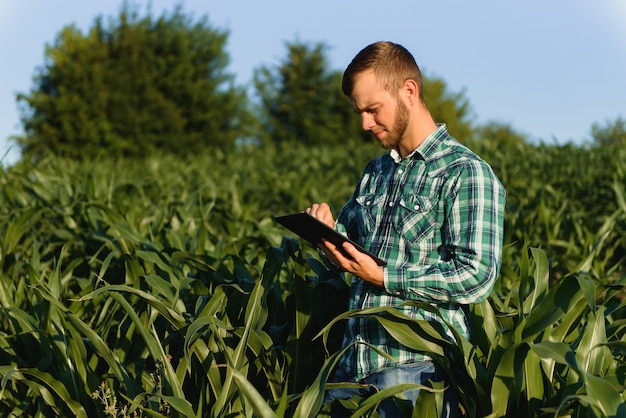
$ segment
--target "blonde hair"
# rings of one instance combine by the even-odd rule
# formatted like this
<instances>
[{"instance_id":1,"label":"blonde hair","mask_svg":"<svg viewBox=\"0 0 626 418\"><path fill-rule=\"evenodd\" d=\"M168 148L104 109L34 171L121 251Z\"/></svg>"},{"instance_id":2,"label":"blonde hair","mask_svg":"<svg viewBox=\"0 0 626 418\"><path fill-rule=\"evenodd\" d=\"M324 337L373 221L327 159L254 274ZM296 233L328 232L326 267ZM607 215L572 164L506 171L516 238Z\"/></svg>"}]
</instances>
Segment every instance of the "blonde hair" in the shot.
<instances>
[{"instance_id":1,"label":"blonde hair","mask_svg":"<svg viewBox=\"0 0 626 418\"><path fill-rule=\"evenodd\" d=\"M356 75L365 71L371 70L383 88L395 97L397 96L399 90L406 80L413 80L418 84L420 100L423 102L422 88L422 77L421 72L413 56L407 49L400 45L392 42L381 41L369 45L361 50L352 60L344 72L342 80L342 90L345 96L350 96L352 92Z\"/></svg>"}]
</instances>

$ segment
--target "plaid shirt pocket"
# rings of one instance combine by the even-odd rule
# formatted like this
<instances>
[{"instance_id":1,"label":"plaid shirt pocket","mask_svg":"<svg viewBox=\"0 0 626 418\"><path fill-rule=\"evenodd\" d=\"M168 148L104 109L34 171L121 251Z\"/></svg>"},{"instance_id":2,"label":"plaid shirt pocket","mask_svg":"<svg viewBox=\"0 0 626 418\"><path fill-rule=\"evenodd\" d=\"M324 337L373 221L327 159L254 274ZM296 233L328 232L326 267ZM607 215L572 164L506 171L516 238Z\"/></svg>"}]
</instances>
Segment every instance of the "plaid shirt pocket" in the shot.
<instances>
[{"instance_id":1,"label":"plaid shirt pocket","mask_svg":"<svg viewBox=\"0 0 626 418\"><path fill-rule=\"evenodd\" d=\"M436 208L433 202L430 198L411 193L402 194L399 204L396 209L399 213L393 217L395 230L409 243L419 241L427 237L431 237L434 233L437 219Z\"/></svg>"}]
</instances>

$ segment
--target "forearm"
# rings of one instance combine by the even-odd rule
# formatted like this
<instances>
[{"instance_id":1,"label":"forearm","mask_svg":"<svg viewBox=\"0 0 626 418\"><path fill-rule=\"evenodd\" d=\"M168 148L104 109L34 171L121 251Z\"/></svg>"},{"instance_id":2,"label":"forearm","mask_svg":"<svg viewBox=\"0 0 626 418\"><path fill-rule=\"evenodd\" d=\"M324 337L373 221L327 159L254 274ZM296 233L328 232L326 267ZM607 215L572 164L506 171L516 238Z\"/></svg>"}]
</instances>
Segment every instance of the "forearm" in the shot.
<instances>
[{"instance_id":1,"label":"forearm","mask_svg":"<svg viewBox=\"0 0 626 418\"><path fill-rule=\"evenodd\" d=\"M500 254L495 254L479 256L475 254L457 254L456 257L449 261L420 266L414 266L407 268L384 268L384 286L389 293L407 300L423 301L433 303L454 303L463 304L478 303L487 298L492 289L498 274Z\"/></svg>"}]
</instances>

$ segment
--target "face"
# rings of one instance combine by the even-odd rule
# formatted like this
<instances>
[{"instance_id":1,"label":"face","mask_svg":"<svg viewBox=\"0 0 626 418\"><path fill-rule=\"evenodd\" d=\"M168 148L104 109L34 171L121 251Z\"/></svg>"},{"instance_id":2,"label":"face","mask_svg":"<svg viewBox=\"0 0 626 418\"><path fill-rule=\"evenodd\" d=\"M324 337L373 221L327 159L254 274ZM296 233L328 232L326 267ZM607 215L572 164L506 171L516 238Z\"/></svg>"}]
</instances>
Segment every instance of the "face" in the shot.
<instances>
[{"instance_id":1,"label":"face","mask_svg":"<svg viewBox=\"0 0 626 418\"><path fill-rule=\"evenodd\" d=\"M372 72L363 72L355 77L351 100L355 112L361 115L363 129L372 132L384 149L398 149L409 124L409 111L406 104L396 99L377 82L376 78Z\"/></svg>"}]
</instances>

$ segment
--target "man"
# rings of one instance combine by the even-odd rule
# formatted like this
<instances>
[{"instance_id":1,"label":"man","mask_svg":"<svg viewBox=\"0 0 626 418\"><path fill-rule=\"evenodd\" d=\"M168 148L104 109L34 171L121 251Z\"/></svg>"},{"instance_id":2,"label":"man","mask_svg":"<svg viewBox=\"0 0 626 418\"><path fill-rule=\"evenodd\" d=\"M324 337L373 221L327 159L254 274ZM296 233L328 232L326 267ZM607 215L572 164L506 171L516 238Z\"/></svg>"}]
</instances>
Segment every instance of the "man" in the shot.
<instances>
[{"instance_id":1,"label":"man","mask_svg":"<svg viewBox=\"0 0 626 418\"><path fill-rule=\"evenodd\" d=\"M437 307L444 319L469 339L469 329L463 306L487 299L499 272L501 261L505 191L489 165L449 135L445 125L435 123L423 99L421 73L412 55L402 46L388 42L379 42L368 46L358 53L344 72L341 89L349 99L355 112L361 116L363 129L370 131L384 148L391 151L371 161L365 169L353 195L340 212L336 222L327 203L314 204L305 211L348 236L389 263L383 268L347 242L341 250L326 240L319 247L332 262L354 276L350 290L349 310L392 305L410 317L444 323L439 317L412 306L397 306L408 300L431 303ZM425 383L439 372L430 358L397 342L374 320L354 318L347 323L343 344L350 347L340 362L334 380L368 383L380 389L402 383ZM393 404L381 405L379 413L393 416ZM327 399L351 397L339 391L329 391ZM369 344L393 357L394 361L380 355ZM448 405L445 414L452 416L457 412ZM417 391L408 396L414 402Z\"/></svg>"}]
</instances>

